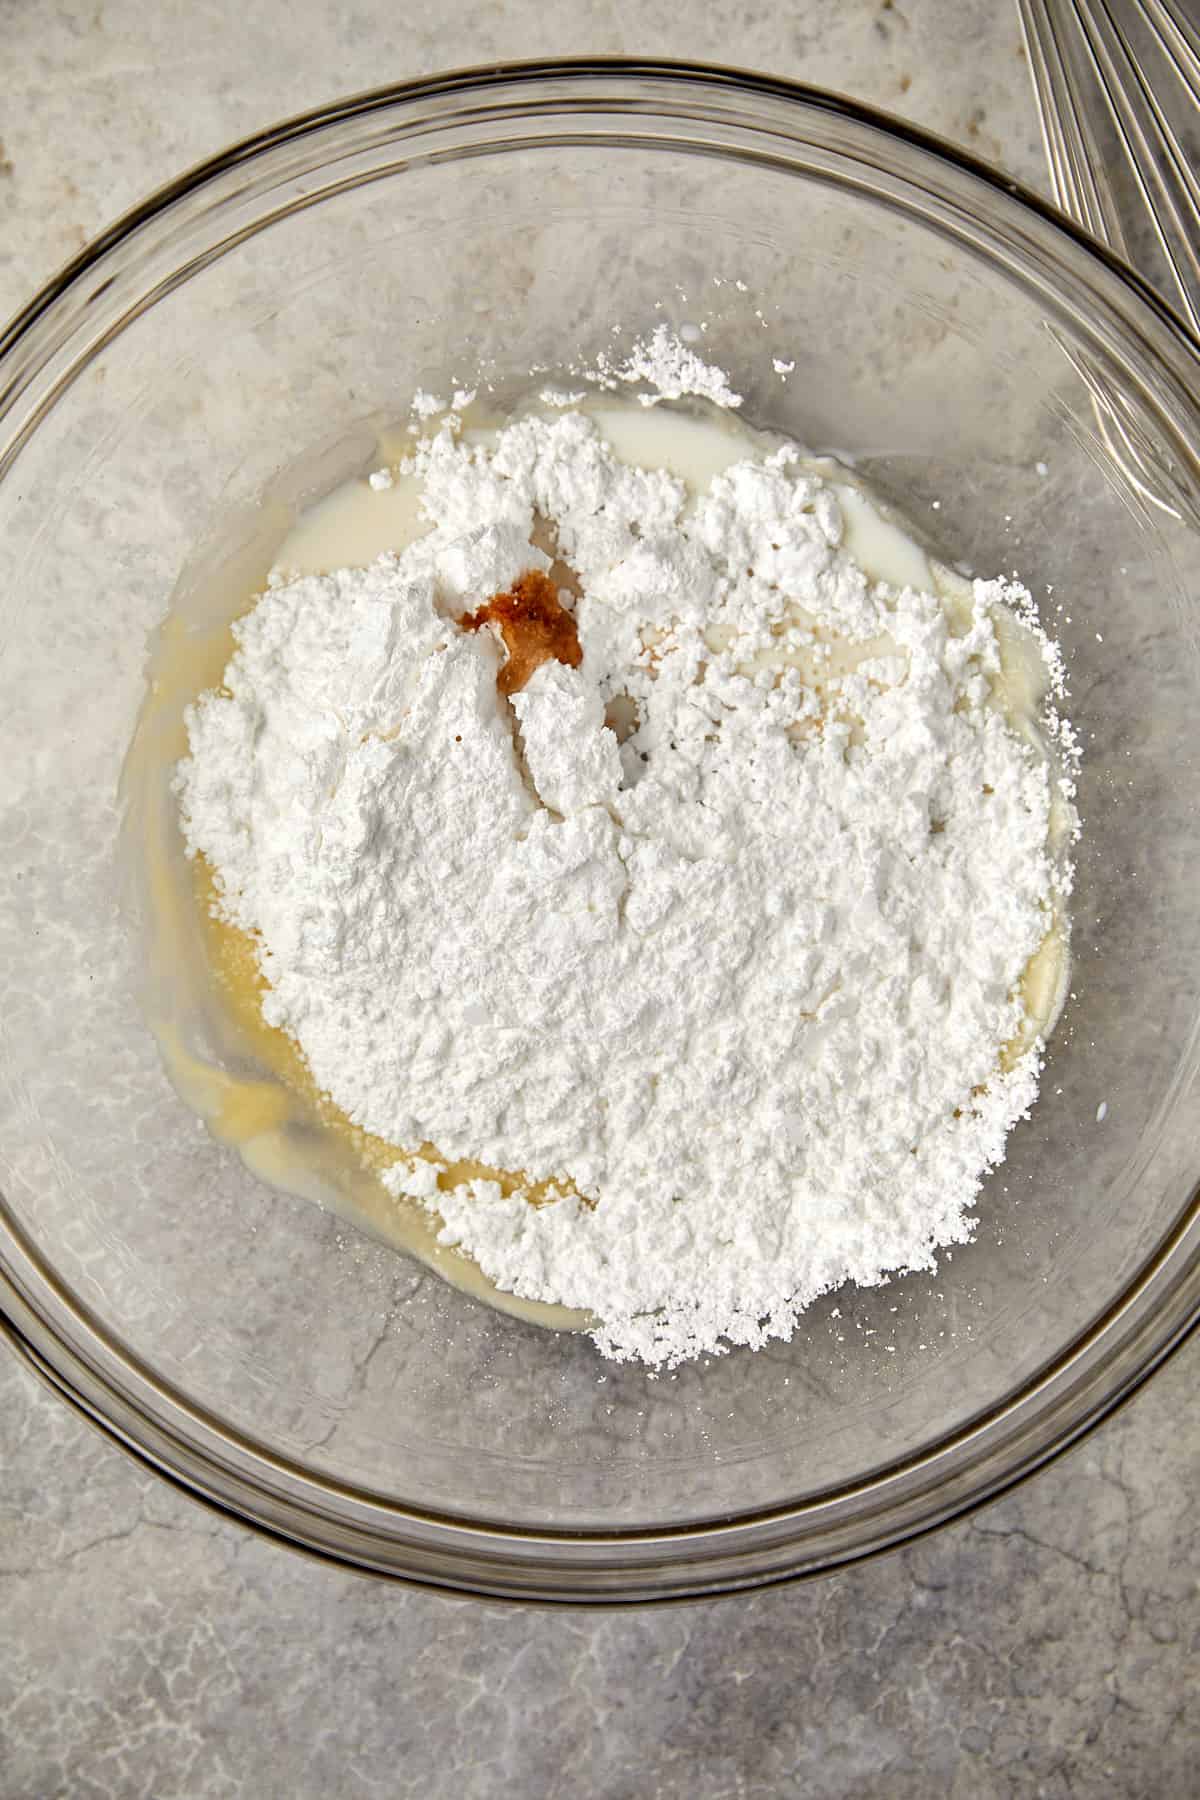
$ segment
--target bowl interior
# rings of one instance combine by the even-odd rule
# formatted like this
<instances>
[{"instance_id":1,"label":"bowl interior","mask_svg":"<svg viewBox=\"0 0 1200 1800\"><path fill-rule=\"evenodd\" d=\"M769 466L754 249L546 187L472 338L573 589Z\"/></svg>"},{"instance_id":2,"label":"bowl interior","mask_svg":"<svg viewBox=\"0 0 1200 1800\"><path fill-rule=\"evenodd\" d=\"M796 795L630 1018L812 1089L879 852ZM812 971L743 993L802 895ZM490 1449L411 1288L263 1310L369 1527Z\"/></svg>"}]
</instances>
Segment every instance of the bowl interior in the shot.
<instances>
[{"instance_id":1,"label":"bowl interior","mask_svg":"<svg viewBox=\"0 0 1200 1800\"><path fill-rule=\"evenodd\" d=\"M1132 485L1102 434L1084 355L1152 438L1159 428L1128 346L1102 342L1062 279L1055 296L962 229L954 236L888 171L886 138L851 162L715 156L673 131L522 135L461 125L454 154L440 155L381 113L374 135L307 146L308 164L232 186L124 257L116 331L100 331L73 292L57 301L59 376L0 482L0 941L5 999L0 1030L0 1189L47 1270L126 1358L274 1456L417 1510L555 1532L665 1528L774 1509L865 1481L1000 1406L1090 1327L1168 1232L1189 1195L1196 1162L1183 1099L1193 1072L1200 920L1192 871L1198 778L1195 531ZM587 1339L546 1333L488 1310L326 1212L263 1186L208 1136L170 1088L138 1003L139 941L118 859L118 774L142 697L147 644L176 587L253 537L263 491L283 487L295 504L370 466L377 427L403 418L413 390L490 382L503 397L662 323L703 326L702 350L729 370L750 420L851 456L947 557L985 575L1020 570L1067 651L1073 718L1085 748L1070 1001L1051 1047L1038 1106L980 1201L977 1237L928 1274L818 1302L789 1342L659 1374L603 1363Z\"/></svg>"}]
</instances>

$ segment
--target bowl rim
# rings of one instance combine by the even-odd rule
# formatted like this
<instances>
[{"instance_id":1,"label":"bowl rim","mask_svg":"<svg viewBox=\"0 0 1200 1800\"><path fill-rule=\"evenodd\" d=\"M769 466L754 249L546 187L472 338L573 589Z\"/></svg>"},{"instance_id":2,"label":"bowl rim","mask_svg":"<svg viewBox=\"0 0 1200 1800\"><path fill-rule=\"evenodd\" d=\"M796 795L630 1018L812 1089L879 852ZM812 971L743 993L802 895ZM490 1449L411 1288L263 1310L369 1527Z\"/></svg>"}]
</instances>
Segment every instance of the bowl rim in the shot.
<instances>
[{"instance_id":1,"label":"bowl rim","mask_svg":"<svg viewBox=\"0 0 1200 1800\"><path fill-rule=\"evenodd\" d=\"M409 1583L498 1598L613 1606L700 1598L788 1581L842 1567L921 1536L999 1496L1078 1441L1125 1401L1200 1326L1200 1189L1196 1185L1163 1238L1108 1306L1033 1376L962 1425L869 1475L796 1503L661 1528L541 1530L438 1513L391 1501L294 1463L212 1415L124 1348L46 1262L0 1196L0 1264L0 1333L32 1371L114 1442L183 1491L279 1542L326 1560ZM729 66L670 59L582 57L493 63L382 86L301 113L249 135L159 187L118 218L48 280L0 331L0 366L59 301L132 237L200 189L274 149L347 121L407 103L545 84L634 81L781 102L844 119L942 162L1037 216L1114 276L1156 319L1191 370L1200 370L1200 341L1159 293L1130 266L1040 195L943 138L834 91ZM795 1527L802 1517L923 1470L930 1475L889 1529L861 1542L832 1542L822 1555L804 1560ZM980 1453L948 1481L936 1464L1005 1420L1014 1425L986 1462ZM1120 1319L1126 1330L1097 1370L1078 1367ZM38 1291L49 1291L75 1327L71 1343L38 1303ZM312 1496L335 1497L356 1515L333 1530ZM1017 1417L1037 1394L1049 1402L1021 1428ZM136 1404L136 1391L155 1395L161 1408L157 1419ZM239 1447L245 1469L216 1451ZM398 1522L412 1531L407 1541L384 1528Z\"/></svg>"},{"instance_id":2,"label":"bowl rim","mask_svg":"<svg viewBox=\"0 0 1200 1800\"><path fill-rule=\"evenodd\" d=\"M689 82L699 86L795 102L861 123L946 161L1039 215L1113 272L1157 313L1193 354L1200 358L1200 340L1182 314L1128 261L1032 187L942 135L843 92L729 64L613 55L515 60L463 66L368 89L295 113L234 141L224 149L185 168L121 213L53 273L0 329L0 358L4 357L47 310L74 283L116 247L177 202L262 153L338 123L385 109L399 102L438 98L547 79L584 81L604 77Z\"/></svg>"}]
</instances>

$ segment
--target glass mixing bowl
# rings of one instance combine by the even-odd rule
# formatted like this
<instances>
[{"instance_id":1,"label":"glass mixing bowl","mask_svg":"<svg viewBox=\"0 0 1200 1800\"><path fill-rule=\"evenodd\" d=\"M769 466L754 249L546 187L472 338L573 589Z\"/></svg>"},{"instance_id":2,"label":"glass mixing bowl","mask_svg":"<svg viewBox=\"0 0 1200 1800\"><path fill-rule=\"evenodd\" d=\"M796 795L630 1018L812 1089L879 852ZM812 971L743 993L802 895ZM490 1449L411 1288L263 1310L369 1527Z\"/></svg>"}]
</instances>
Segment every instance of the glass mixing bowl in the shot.
<instances>
[{"instance_id":1,"label":"glass mixing bowl","mask_svg":"<svg viewBox=\"0 0 1200 1800\"><path fill-rule=\"evenodd\" d=\"M582 62L469 72L373 93L266 132L178 180L112 228L40 294L0 341L0 960L0 1307L16 1348L90 1418L167 1477L278 1537L364 1569L488 1595L616 1602L716 1593L828 1568L903 1540L998 1492L1077 1438L1137 1385L1194 1323L1200 1294L1196 1099L1200 425L1197 348L1142 282L1036 200L946 146L838 97L749 75L685 66ZM503 391L660 323L703 326L704 350L731 372L750 420L844 452L921 524L938 550L988 573L1018 568L1048 602L1070 664L1073 716L1085 746L1071 1000L1050 1051L1041 1100L980 1202L977 1238L926 1274L815 1304L790 1342L660 1374L602 1363L589 1341L504 1318L316 1207L263 1186L202 1130L169 1085L138 1003L139 945L116 861L118 773L142 696L147 641L178 581L228 546L278 472L309 451L295 502L371 465L377 422L403 417L413 390L489 377Z\"/></svg>"}]
</instances>

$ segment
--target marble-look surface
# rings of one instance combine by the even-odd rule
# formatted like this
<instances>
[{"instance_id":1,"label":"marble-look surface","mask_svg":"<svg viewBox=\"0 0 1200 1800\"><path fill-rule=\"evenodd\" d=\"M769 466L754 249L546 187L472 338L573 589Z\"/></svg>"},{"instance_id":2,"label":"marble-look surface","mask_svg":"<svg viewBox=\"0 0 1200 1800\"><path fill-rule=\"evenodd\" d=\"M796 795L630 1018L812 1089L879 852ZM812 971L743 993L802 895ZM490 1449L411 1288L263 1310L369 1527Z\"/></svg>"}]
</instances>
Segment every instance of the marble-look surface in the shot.
<instances>
[{"instance_id":1,"label":"marble-look surface","mask_svg":"<svg viewBox=\"0 0 1200 1800\"><path fill-rule=\"evenodd\" d=\"M668 1612L606 1615L536 1613L409 1593L307 1563L214 1518L140 1472L0 1353L0 1798L390 1795L594 1794L608 1800L730 1800L744 1796L1150 1796L1191 1792L1200 1740L1197 1686L1200 1441L1191 1387L1200 1349L1190 1347L1089 1444L998 1505L900 1555L806 1587ZM1039 182L1042 160L1014 11L982 0L802 0L782 13L755 0L718 0L689 12L660 0L566 0L558 8L423 0L404 10L222 1L47 6L0 0L7 83L0 121L0 316L115 214L182 166L271 119L387 78L502 57L619 52L728 59L842 88L902 113Z\"/></svg>"}]
</instances>

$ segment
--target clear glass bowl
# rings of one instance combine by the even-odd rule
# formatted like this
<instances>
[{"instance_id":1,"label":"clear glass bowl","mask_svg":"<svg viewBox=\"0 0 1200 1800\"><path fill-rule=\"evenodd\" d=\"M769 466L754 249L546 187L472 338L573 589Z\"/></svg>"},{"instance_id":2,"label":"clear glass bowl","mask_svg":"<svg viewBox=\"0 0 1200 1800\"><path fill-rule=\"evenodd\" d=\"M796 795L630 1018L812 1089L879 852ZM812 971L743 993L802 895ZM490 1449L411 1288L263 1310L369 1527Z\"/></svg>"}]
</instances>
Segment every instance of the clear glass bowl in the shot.
<instances>
[{"instance_id":1,"label":"clear glass bowl","mask_svg":"<svg viewBox=\"0 0 1200 1800\"><path fill-rule=\"evenodd\" d=\"M829 1568L929 1529L1025 1475L1104 1415L1183 1337L1200 1303L1196 1073L1200 428L1196 347L1140 281L1038 202L944 145L833 96L730 71L613 62L529 66L451 76L366 95L267 132L184 177L116 225L41 293L0 342L0 1189L0 1307L16 1347L82 1411L171 1479L284 1539L369 1570L490 1595L615 1602L708 1594ZM313 1206L267 1189L203 1132L170 1088L138 1005L138 932L124 912L116 856L118 773L141 697L147 640L183 571L223 542L280 468L315 446L311 492L369 465L376 421L403 415L412 392L487 370L502 389L656 324L706 320L706 350L732 372L751 420L848 453L954 557L1052 589L1086 753L1071 1001L1051 1050L1042 1099L980 1203L978 1237L928 1276L814 1305L789 1345L714 1359L662 1377L601 1363L587 1339L549 1334L490 1311ZM796 359L785 385L771 358Z\"/></svg>"}]
</instances>

